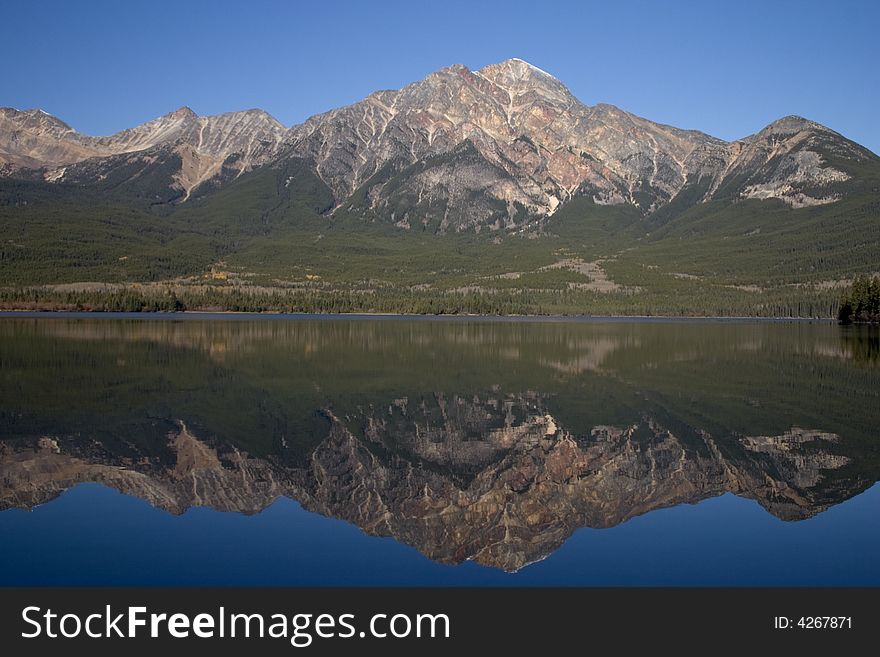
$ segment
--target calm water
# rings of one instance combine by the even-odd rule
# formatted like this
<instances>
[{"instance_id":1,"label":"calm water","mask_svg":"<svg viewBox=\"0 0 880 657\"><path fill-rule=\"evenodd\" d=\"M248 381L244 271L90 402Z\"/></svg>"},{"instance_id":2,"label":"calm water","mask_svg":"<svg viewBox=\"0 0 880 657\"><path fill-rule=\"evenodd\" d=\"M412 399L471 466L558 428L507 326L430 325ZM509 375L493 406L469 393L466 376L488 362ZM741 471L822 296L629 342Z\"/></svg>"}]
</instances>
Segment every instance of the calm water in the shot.
<instances>
[{"instance_id":1,"label":"calm water","mask_svg":"<svg viewBox=\"0 0 880 657\"><path fill-rule=\"evenodd\" d=\"M589 321L517 321L302 318L178 318L88 317L0 317L0 584L475 585L880 585L880 338L877 331L822 323Z\"/></svg>"}]
</instances>

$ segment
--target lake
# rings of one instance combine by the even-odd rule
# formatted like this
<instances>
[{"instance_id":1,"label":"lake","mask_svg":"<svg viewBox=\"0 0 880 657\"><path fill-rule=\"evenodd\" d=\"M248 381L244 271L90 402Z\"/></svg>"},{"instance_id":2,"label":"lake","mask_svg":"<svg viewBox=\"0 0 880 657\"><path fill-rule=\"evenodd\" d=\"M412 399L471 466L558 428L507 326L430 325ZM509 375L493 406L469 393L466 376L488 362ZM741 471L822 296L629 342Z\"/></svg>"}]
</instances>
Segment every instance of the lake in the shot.
<instances>
[{"instance_id":1,"label":"lake","mask_svg":"<svg viewBox=\"0 0 880 657\"><path fill-rule=\"evenodd\" d=\"M880 586L880 342L877 327L842 327L826 322L433 319L393 317L54 315L5 314L0 323L0 585L509 585Z\"/></svg>"}]
</instances>

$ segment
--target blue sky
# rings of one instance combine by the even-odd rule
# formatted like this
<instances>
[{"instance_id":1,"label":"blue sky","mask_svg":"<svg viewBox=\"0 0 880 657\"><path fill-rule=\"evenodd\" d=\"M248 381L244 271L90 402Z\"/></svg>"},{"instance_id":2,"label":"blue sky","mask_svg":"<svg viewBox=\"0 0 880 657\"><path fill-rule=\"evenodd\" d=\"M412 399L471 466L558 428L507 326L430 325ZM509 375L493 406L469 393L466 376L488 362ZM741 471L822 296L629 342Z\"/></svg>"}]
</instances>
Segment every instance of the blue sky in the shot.
<instances>
[{"instance_id":1,"label":"blue sky","mask_svg":"<svg viewBox=\"0 0 880 657\"><path fill-rule=\"evenodd\" d=\"M456 62L475 68L512 57L523 58L559 77L584 103L608 102L651 119L732 139L751 134L782 115L798 114L817 120L880 153L877 107L880 100L880 3L869 1L658 1L460 2L456 0L410 2L276 1L89 1L75 2L5 2L0 19L0 38L7 62L0 85L0 106L44 108L87 134L108 134L186 105L202 115L260 106L289 126L321 111L358 100L378 88L397 88Z\"/></svg>"}]
</instances>

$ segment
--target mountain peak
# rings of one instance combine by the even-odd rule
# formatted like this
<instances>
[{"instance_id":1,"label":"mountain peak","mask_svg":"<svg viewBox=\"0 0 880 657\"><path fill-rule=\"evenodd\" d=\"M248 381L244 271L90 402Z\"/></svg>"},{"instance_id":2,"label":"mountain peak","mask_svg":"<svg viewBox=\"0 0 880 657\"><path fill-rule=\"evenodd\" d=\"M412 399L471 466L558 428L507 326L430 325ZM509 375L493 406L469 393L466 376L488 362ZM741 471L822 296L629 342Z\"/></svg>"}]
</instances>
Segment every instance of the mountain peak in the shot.
<instances>
[{"instance_id":1,"label":"mountain peak","mask_svg":"<svg viewBox=\"0 0 880 657\"><path fill-rule=\"evenodd\" d=\"M181 107L171 112L166 115L170 118L181 119L198 118L198 116L190 107L186 106L181 106Z\"/></svg>"},{"instance_id":2,"label":"mountain peak","mask_svg":"<svg viewBox=\"0 0 880 657\"><path fill-rule=\"evenodd\" d=\"M0 114L8 116L20 116L41 118L45 120L51 120L63 123L60 119L40 108L30 108L21 110L11 107L0 107Z\"/></svg>"},{"instance_id":3,"label":"mountain peak","mask_svg":"<svg viewBox=\"0 0 880 657\"><path fill-rule=\"evenodd\" d=\"M797 115L788 115L773 122L763 129L760 134L790 135L807 130L820 130L827 131L828 129L818 123Z\"/></svg>"},{"instance_id":4,"label":"mountain peak","mask_svg":"<svg viewBox=\"0 0 880 657\"><path fill-rule=\"evenodd\" d=\"M536 93L540 96L555 103L566 105L572 104L575 100L565 85L549 73L519 58L511 58L495 64L486 65L474 73L478 76L489 81L507 92L517 95L528 93Z\"/></svg>"},{"instance_id":5,"label":"mountain peak","mask_svg":"<svg viewBox=\"0 0 880 657\"><path fill-rule=\"evenodd\" d=\"M2 107L0 110L0 117L7 119L22 127L41 132L50 132L57 135L61 135L76 132L73 128L63 121L43 110L38 108L33 108L21 110L10 107Z\"/></svg>"},{"instance_id":6,"label":"mountain peak","mask_svg":"<svg viewBox=\"0 0 880 657\"><path fill-rule=\"evenodd\" d=\"M543 76L558 82L556 78L544 70L520 58L510 58L496 64L491 64L486 66L478 72L482 74L501 72L520 79L527 79L536 76Z\"/></svg>"},{"instance_id":7,"label":"mountain peak","mask_svg":"<svg viewBox=\"0 0 880 657\"><path fill-rule=\"evenodd\" d=\"M452 64L452 65L439 69L429 74L424 80L441 80L451 76L469 75L471 72L469 68L462 64ZM381 91L373 93L382 93Z\"/></svg>"}]
</instances>

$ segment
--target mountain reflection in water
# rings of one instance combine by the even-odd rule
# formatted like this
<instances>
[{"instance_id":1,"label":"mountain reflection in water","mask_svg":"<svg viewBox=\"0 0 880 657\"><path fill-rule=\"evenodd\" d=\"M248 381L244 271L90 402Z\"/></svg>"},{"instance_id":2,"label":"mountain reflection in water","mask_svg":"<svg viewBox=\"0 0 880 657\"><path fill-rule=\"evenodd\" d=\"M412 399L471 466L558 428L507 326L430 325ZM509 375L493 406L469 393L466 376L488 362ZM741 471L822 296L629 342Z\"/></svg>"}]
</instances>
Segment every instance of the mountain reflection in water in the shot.
<instances>
[{"instance_id":1,"label":"mountain reflection in water","mask_svg":"<svg viewBox=\"0 0 880 657\"><path fill-rule=\"evenodd\" d=\"M343 519L372 534L394 537L435 561L454 564L469 560L511 572L551 554L579 527L608 528L655 509L695 502L727 492L754 500L775 517L794 521L808 518L865 490L878 479L878 425L880 402L877 332L823 324L707 323L276 320L235 321L2 318L0 328L0 509L33 508L81 482L99 482L178 515L194 505L254 515L283 495L320 514Z\"/></svg>"}]
</instances>

